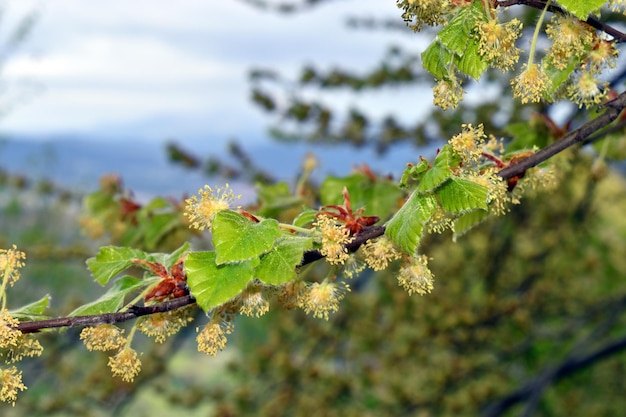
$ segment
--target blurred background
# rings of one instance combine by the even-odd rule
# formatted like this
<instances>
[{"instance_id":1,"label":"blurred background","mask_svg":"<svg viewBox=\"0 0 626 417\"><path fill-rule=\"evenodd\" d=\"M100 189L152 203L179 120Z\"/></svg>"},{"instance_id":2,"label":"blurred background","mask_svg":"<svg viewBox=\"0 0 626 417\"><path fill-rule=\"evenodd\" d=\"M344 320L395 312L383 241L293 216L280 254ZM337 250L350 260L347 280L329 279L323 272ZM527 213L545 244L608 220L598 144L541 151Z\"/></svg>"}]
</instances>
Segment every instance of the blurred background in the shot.
<instances>
[{"instance_id":1,"label":"blurred background","mask_svg":"<svg viewBox=\"0 0 626 417\"><path fill-rule=\"evenodd\" d=\"M490 71L477 82L468 81L465 99L457 110L444 112L431 106L433 79L421 69L419 55L436 36L431 30L416 34L407 28L393 0L203 0L108 2L3 0L0 18L0 210L0 244L7 249L13 242L28 255L22 278L9 293L11 309L51 293L50 315L60 316L103 294L83 264L103 244L127 245L150 251L170 251L190 239L196 249L208 246L208 237L191 233L180 219L180 200L204 185L229 183L246 203L260 203L266 214L288 221L304 205L319 207L319 189L326 176L347 176L364 188L397 181L407 162L430 156L465 123L484 124L486 133L517 139L517 146L548 144L558 133L546 120L577 125L589 118L586 112L568 104L521 106L511 99L507 75ZM396 284L397 266L382 273L367 272L350 284L353 289L327 323L273 303L269 314L260 318L238 317L226 350L213 359L195 351L195 323L160 345L139 334L133 345L142 352L142 373L132 385L111 377L106 354L87 352L78 337L80 329L42 335L43 357L19 363L27 387L14 406L0 405L2 416L291 416L308 415L331 416L622 416L626 407L624 382L626 237L624 182L618 163L626 157L623 132L617 131L598 159L598 147L569 152L556 162L563 173L558 191L532 193L506 216L489 220L453 245L449 235L430 235L419 250L430 255L436 290L427 297L410 296ZM510 9L526 26L519 47L527 46L538 12L527 8ZM319 164L312 176L303 179L302 163L312 152ZM622 61L610 79L619 91L624 72ZM623 29L623 15L606 14L606 20ZM305 186L304 199L290 197L295 186ZM311 270L311 279L325 276L322 266Z\"/></svg>"}]
</instances>

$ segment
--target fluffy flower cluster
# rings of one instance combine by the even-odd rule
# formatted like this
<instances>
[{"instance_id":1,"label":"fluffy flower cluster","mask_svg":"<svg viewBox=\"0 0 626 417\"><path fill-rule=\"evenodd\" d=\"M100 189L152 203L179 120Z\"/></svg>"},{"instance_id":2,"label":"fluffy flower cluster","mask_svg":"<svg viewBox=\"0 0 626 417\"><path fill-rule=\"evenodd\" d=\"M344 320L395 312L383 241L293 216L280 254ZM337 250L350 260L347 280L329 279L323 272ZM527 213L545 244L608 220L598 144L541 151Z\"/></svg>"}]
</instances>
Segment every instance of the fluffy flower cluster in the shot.
<instances>
[{"instance_id":1,"label":"fluffy flower cluster","mask_svg":"<svg viewBox=\"0 0 626 417\"><path fill-rule=\"evenodd\" d=\"M318 227L322 236L321 241L322 246L320 251L328 263L335 265L345 264L349 257L348 251L345 246L353 240L348 229L342 225L337 224L331 216L321 215L317 217L314 225Z\"/></svg>"},{"instance_id":2,"label":"fluffy flower cluster","mask_svg":"<svg viewBox=\"0 0 626 417\"><path fill-rule=\"evenodd\" d=\"M109 358L108 364L114 376L121 377L124 382L132 382L139 373L141 369L141 361L139 360L137 352L127 345L121 349L119 353Z\"/></svg>"},{"instance_id":3,"label":"fluffy flower cluster","mask_svg":"<svg viewBox=\"0 0 626 417\"><path fill-rule=\"evenodd\" d=\"M416 293L423 295L430 293L433 289L434 276L428 267L428 258L423 254L422 256L412 257L410 261L401 268L398 277L398 281L400 285L408 291L409 295Z\"/></svg>"},{"instance_id":4,"label":"fluffy flower cluster","mask_svg":"<svg viewBox=\"0 0 626 417\"><path fill-rule=\"evenodd\" d=\"M450 4L449 0L398 0L398 7L403 9L402 17L414 31L420 31L425 25L434 26L445 23L445 15L449 12Z\"/></svg>"},{"instance_id":5,"label":"fluffy flower cluster","mask_svg":"<svg viewBox=\"0 0 626 417\"><path fill-rule=\"evenodd\" d=\"M88 350L93 351L106 351L120 349L126 342L126 338L123 336L124 330L111 324L101 324L103 325L85 327L81 332L80 337Z\"/></svg>"},{"instance_id":6,"label":"fluffy flower cluster","mask_svg":"<svg viewBox=\"0 0 626 417\"><path fill-rule=\"evenodd\" d=\"M163 343L168 337L177 333L190 322L194 320L191 314L191 310L187 308L182 308L175 310L142 317L137 321L137 330L150 337L154 337L157 343Z\"/></svg>"},{"instance_id":7,"label":"fluffy flower cluster","mask_svg":"<svg viewBox=\"0 0 626 417\"><path fill-rule=\"evenodd\" d=\"M227 342L226 334L231 334L234 328L233 322L222 320L219 316L215 316L198 334L196 340L198 344L198 351L199 351L211 356L216 356L218 352L225 349Z\"/></svg>"},{"instance_id":8,"label":"fluffy flower cluster","mask_svg":"<svg viewBox=\"0 0 626 417\"><path fill-rule=\"evenodd\" d=\"M233 202L241 197L239 194L237 197L227 183L224 188L219 187L213 188L207 185L202 189L198 190L199 196L192 196L185 201L185 211L184 215L188 219L190 226L201 231L210 228L213 218L218 211L228 210Z\"/></svg>"},{"instance_id":9,"label":"fluffy flower cluster","mask_svg":"<svg viewBox=\"0 0 626 417\"><path fill-rule=\"evenodd\" d=\"M329 319L329 314L338 310L340 301L345 297L345 293L351 291L347 284L340 284L326 280L321 283L314 283L307 287L299 301L299 306L308 314L312 314L316 318Z\"/></svg>"},{"instance_id":10,"label":"fluffy flower cluster","mask_svg":"<svg viewBox=\"0 0 626 417\"><path fill-rule=\"evenodd\" d=\"M482 124L475 127L470 124L462 124L462 132L456 135L449 140L449 142L454 151L458 154L465 163L477 163L481 157L483 152L482 148L485 143L486 136L484 132L484 128Z\"/></svg>"},{"instance_id":11,"label":"fluffy flower cluster","mask_svg":"<svg viewBox=\"0 0 626 417\"><path fill-rule=\"evenodd\" d=\"M495 19L493 19L478 25L477 29L479 44L479 54L485 58L494 67L506 71L510 70L518 61L521 50L515 46L515 42L520 36L523 25L517 18L505 23L500 23Z\"/></svg>"}]
</instances>

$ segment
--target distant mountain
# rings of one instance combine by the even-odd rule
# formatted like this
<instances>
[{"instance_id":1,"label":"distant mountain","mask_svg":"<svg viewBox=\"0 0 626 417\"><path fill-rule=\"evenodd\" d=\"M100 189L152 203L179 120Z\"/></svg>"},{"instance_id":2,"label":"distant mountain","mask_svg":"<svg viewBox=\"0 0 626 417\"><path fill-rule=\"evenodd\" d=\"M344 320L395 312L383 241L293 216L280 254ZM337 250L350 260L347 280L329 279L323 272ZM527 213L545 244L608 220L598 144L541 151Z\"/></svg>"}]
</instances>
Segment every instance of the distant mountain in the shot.
<instances>
[{"instance_id":1,"label":"distant mountain","mask_svg":"<svg viewBox=\"0 0 626 417\"><path fill-rule=\"evenodd\" d=\"M39 137L6 137L0 141L0 168L32 178L49 178L61 185L87 191L95 189L99 178L106 173L118 173L126 185L138 193L179 196L184 193L193 193L205 183L213 184L223 182L218 179L212 179L194 170L189 170L168 162L164 142L140 140L130 138L107 140L76 135L64 135L43 139ZM376 171L383 174L399 175L407 162L416 162L419 154L415 148L408 146L400 146L392 149L383 159L370 150L357 150L348 146L315 146L299 144L284 144L268 140L254 142L248 146L242 145L254 163L279 179L288 180L294 179L307 152L314 151L321 163L317 175L346 175L357 165L366 162ZM229 159L223 141L197 140L193 142L178 142L187 150L196 151L200 158L211 156Z\"/></svg>"}]
</instances>

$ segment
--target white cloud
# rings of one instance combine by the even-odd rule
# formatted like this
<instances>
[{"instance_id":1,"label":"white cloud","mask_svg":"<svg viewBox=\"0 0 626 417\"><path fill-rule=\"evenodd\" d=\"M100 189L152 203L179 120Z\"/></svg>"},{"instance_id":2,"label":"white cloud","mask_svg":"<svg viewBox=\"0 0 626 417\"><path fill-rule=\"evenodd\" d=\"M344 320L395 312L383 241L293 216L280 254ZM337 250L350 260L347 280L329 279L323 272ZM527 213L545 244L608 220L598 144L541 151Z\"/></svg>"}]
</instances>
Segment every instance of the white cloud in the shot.
<instances>
[{"instance_id":1,"label":"white cloud","mask_svg":"<svg viewBox=\"0 0 626 417\"><path fill-rule=\"evenodd\" d=\"M304 62L314 62L322 67L339 64L365 68L377 62L392 39L399 40L396 34L345 30L344 20L348 12L400 18L393 1L373 0L337 1L302 14L286 17L278 14L261 12L236 0L179 0L175 1L139 0L109 0L105 2L89 2L82 0L49 0L29 3L42 4L41 17L24 50L8 61L3 71L4 79L10 83L31 79L45 88L27 104L20 105L5 117L0 125L4 130L50 132L97 129L110 124L119 125L162 117L201 121L207 129L232 130L233 135L253 127L260 131L263 127L261 115L249 105L249 87L246 76L252 66L273 67L291 76ZM392 100L379 97L365 101L391 104L401 102L402 98L394 91ZM7 5L17 17L29 9L20 5L17 13L12 1ZM414 39L400 37L400 43L416 45Z\"/></svg>"}]
</instances>

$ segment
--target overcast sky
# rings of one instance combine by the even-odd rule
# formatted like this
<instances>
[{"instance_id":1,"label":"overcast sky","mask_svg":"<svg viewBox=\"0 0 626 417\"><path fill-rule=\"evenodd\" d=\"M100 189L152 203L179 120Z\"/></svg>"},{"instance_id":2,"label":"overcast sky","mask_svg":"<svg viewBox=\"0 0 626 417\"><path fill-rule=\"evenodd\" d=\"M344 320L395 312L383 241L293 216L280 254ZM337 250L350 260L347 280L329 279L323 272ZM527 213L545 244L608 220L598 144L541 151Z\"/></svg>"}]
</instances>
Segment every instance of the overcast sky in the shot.
<instances>
[{"instance_id":1,"label":"overcast sky","mask_svg":"<svg viewBox=\"0 0 626 417\"><path fill-rule=\"evenodd\" d=\"M401 19L395 0L338 0L306 12L287 16L258 10L239 0L109 0L105 2L78 0L4 0L6 12L0 24L2 35L26 13L33 10L39 13L37 23L24 45L7 59L3 67L4 97L1 102L6 113L0 121L0 131L51 134L75 132L122 135L127 132L157 139L200 134L251 139L268 126L271 120L250 104L247 74L251 67L277 68L287 76L296 74L303 64L313 62L323 68L339 64L357 70L378 63L390 44L401 44L419 51L423 43L409 35L348 29L345 24L348 14ZM400 111L410 116L424 96L415 91L395 92L380 95L349 95L337 100L362 107L374 106L374 112Z\"/></svg>"}]
</instances>

